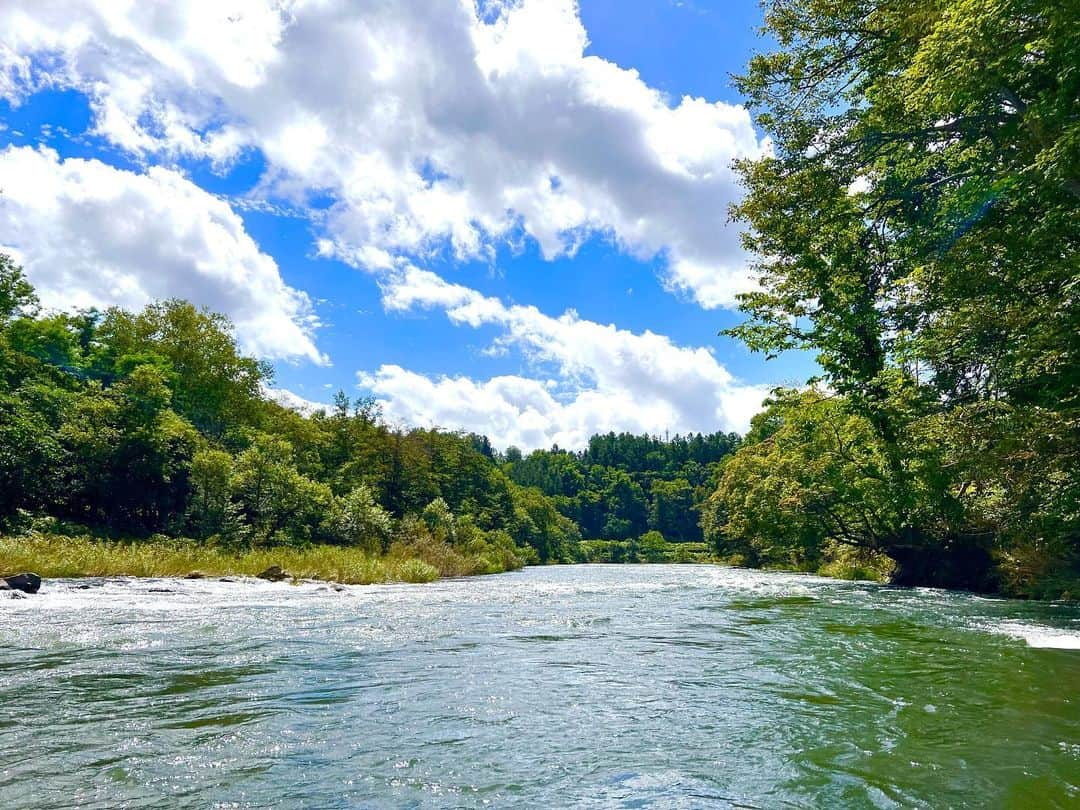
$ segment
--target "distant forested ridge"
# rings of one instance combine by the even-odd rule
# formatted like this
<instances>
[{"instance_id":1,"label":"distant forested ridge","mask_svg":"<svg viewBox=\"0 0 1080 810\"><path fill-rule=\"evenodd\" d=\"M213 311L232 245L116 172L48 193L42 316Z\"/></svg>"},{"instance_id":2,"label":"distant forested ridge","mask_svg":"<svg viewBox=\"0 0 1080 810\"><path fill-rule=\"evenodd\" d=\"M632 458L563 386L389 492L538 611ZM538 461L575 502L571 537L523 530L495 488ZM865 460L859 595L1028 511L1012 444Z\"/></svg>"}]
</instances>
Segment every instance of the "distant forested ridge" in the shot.
<instances>
[{"instance_id":1,"label":"distant forested ridge","mask_svg":"<svg viewBox=\"0 0 1080 810\"><path fill-rule=\"evenodd\" d=\"M738 445L739 436L730 433L696 434L666 438L638 435L610 433L591 437L587 448L579 452L558 449L538 450L524 457L513 447L504 456L504 468L511 479L522 486L535 487L551 498L561 513L575 521L586 539L631 540L651 531L659 532L668 542L700 542L702 538L698 510L716 486L719 462Z\"/></svg>"},{"instance_id":2,"label":"distant forested ridge","mask_svg":"<svg viewBox=\"0 0 1080 810\"><path fill-rule=\"evenodd\" d=\"M886 555L895 565L895 580L1038 595L1080 594L1080 88L1080 3L1068 0L768 0L765 31L776 49L756 55L738 84L772 143L772 155L737 166L748 193L732 212L744 226L761 288L741 298L748 321L729 332L767 355L797 348L815 353L823 373L808 389L778 391L724 469L704 516L707 536L720 548L755 563L807 564L827 553Z\"/></svg>"}]
</instances>

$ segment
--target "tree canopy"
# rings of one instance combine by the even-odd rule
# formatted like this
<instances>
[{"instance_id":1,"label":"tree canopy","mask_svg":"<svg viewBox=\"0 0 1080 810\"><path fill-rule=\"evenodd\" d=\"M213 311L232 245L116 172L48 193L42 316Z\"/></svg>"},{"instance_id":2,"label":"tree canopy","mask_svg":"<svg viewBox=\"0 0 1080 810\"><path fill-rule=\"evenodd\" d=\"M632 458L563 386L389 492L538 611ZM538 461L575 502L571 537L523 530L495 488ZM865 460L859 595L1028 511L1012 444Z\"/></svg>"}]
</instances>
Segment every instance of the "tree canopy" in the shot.
<instances>
[{"instance_id":1,"label":"tree canopy","mask_svg":"<svg viewBox=\"0 0 1080 810\"><path fill-rule=\"evenodd\" d=\"M483 437L435 430L393 429L381 421L375 402L338 395L333 408L306 416L284 408L266 396L272 369L238 350L228 319L178 300L158 302L137 313L117 310L43 314L23 273L7 256L0 255L0 522L11 528L42 514L110 536L144 537L157 533L237 547L323 543L355 546L377 553L394 543L436 539L454 544L460 538L482 555L485 542L527 561L568 560L579 530L540 491L517 485L496 465L490 445ZM442 509L458 532L417 519Z\"/></svg>"},{"instance_id":2,"label":"tree canopy","mask_svg":"<svg viewBox=\"0 0 1080 810\"><path fill-rule=\"evenodd\" d=\"M136 313L120 310L55 313L41 311L20 268L0 254L0 526L12 529L44 515L111 537L186 536L201 542L239 548L338 543L378 554L403 541L469 546L475 555L512 553L519 561L566 562L597 555L579 550L581 538L631 543L604 555L628 554L627 559L667 558L667 542L701 541L697 509L714 487L717 462L738 444L734 434L676 436L669 439L613 433L594 437L585 451L497 452L486 436L386 425L375 400L336 394L332 407L304 416L268 398L272 368L240 352L227 319L179 300L157 302ZM651 531L648 554L635 552L639 538Z\"/></svg>"},{"instance_id":3,"label":"tree canopy","mask_svg":"<svg viewBox=\"0 0 1080 810\"><path fill-rule=\"evenodd\" d=\"M536 487L551 498L561 513L577 522L584 538L616 540L637 539L650 530L673 542L696 542L702 540L698 509L715 486L714 476L718 463L738 445L738 435L725 433L678 435L668 438L611 433L592 436L585 451L573 452L556 448L535 451L524 457L513 447L503 456L504 468L511 479L522 486Z\"/></svg>"},{"instance_id":4,"label":"tree canopy","mask_svg":"<svg viewBox=\"0 0 1080 810\"><path fill-rule=\"evenodd\" d=\"M880 549L910 565L954 551L970 567L996 557L1005 576L1021 580L1074 565L1080 546L1080 285L1077 256L1080 224L1080 7L1075 0L772 0L766 4L766 29L778 47L755 56L739 82L774 145L771 157L738 165L748 194L732 213L746 226L745 243L754 256L761 287L741 299L748 320L729 332L763 353L806 348L816 353L829 394L801 413L784 394L759 424L774 424L768 448L749 441L725 471L720 496L729 511L726 531L761 544L769 532L736 504L736 480L756 491L767 484L750 470L763 459L796 492L786 504L844 502L844 516L788 511L793 545L808 543L806 520L817 534ZM826 448L820 466L788 463ZM867 519L851 522L858 505L866 506ZM854 485L868 463L874 474Z\"/></svg>"}]
</instances>

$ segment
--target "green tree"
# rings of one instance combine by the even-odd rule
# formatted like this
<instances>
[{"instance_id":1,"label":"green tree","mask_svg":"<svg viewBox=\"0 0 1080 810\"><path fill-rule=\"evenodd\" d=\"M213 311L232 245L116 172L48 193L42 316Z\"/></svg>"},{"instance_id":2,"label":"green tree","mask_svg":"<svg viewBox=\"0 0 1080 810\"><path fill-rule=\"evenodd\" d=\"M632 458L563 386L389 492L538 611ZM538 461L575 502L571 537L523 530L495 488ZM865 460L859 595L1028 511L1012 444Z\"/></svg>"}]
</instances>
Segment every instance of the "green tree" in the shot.
<instances>
[{"instance_id":1,"label":"green tree","mask_svg":"<svg viewBox=\"0 0 1080 810\"><path fill-rule=\"evenodd\" d=\"M191 499L189 507L189 522L196 536L204 538L216 535L234 536L236 529L236 510L231 498L230 481L233 469L233 459L227 452L212 448L202 448L193 455L190 468Z\"/></svg>"},{"instance_id":2,"label":"green tree","mask_svg":"<svg viewBox=\"0 0 1080 810\"><path fill-rule=\"evenodd\" d=\"M668 546L663 534L658 531L652 530L641 536L638 542L638 552L642 561L650 563L657 563L669 561Z\"/></svg>"},{"instance_id":3,"label":"green tree","mask_svg":"<svg viewBox=\"0 0 1080 810\"><path fill-rule=\"evenodd\" d=\"M612 539L625 539L638 536L647 529L647 502L642 487L630 477L628 473L620 469L608 469L604 474L605 483L603 494L606 510L606 519L603 531L606 537Z\"/></svg>"},{"instance_id":4,"label":"green tree","mask_svg":"<svg viewBox=\"0 0 1080 810\"><path fill-rule=\"evenodd\" d=\"M381 552L388 543L393 527L392 517L379 505L369 487L362 483L338 500L334 529L335 536L346 544L360 547L371 553Z\"/></svg>"},{"instance_id":5,"label":"green tree","mask_svg":"<svg viewBox=\"0 0 1080 810\"><path fill-rule=\"evenodd\" d=\"M64 466L51 474L60 480L59 511L78 520L99 523L116 532L139 533L177 529L188 498L188 469L197 441L197 431L170 408L171 393L160 370L152 366L140 366L108 390L95 383L71 398L56 434L64 449Z\"/></svg>"},{"instance_id":6,"label":"green tree","mask_svg":"<svg viewBox=\"0 0 1080 810\"><path fill-rule=\"evenodd\" d=\"M658 480L653 482L651 489L651 502L649 508L649 526L664 536L680 542L695 540L699 535L693 489L686 479L678 478L670 481Z\"/></svg>"},{"instance_id":7,"label":"green tree","mask_svg":"<svg viewBox=\"0 0 1080 810\"><path fill-rule=\"evenodd\" d=\"M433 430L396 430L382 423L378 403L367 397L353 402L341 391L329 413L299 414L267 398L268 366L240 352L227 319L180 301L158 302L139 312L42 314L25 276L9 257L0 255L0 524L15 528L26 524L19 510L62 518L107 534L189 533L200 539L245 544L335 542L384 550L391 532L390 512L402 517L405 542L423 540L425 552L445 561L451 570L500 570L539 558L539 548L553 559L565 559L578 536L573 522L559 514L551 500L536 491L523 495L500 468L491 442L482 436Z\"/></svg>"},{"instance_id":8,"label":"green tree","mask_svg":"<svg viewBox=\"0 0 1080 810\"><path fill-rule=\"evenodd\" d=\"M425 506L420 515L421 520L431 534L440 541L454 541L456 532L456 520L446 501L440 497L433 500Z\"/></svg>"},{"instance_id":9,"label":"green tree","mask_svg":"<svg viewBox=\"0 0 1080 810\"><path fill-rule=\"evenodd\" d=\"M0 393L0 524L19 509L42 510L54 505L61 496L56 474L64 462L64 448L56 435L56 425L59 419L58 411L63 407L64 394L49 387L31 384L20 388L11 394Z\"/></svg>"},{"instance_id":10,"label":"green tree","mask_svg":"<svg viewBox=\"0 0 1080 810\"><path fill-rule=\"evenodd\" d=\"M202 431L214 437L222 437L229 426L254 425L259 415L263 387L271 378L271 370L268 364L243 355L238 349L229 320L225 316L198 309L186 301L171 300L150 305L137 315L116 309L107 312L100 326L101 345L96 362L101 374L108 376L122 369L126 356L156 355L167 362L176 376L171 382L174 408Z\"/></svg>"},{"instance_id":11,"label":"green tree","mask_svg":"<svg viewBox=\"0 0 1080 810\"><path fill-rule=\"evenodd\" d=\"M1019 504L1017 456L987 455L1002 465L988 476L959 461L946 468L935 461L925 437L959 424L992 445L1012 440L1004 431L1051 425L1048 441L1030 433L1023 441L1038 444L1045 470L1078 469L1080 306L1075 291L1080 222L1080 119L1075 102L1080 86L1076 4L1029 0L897 0L893 2L774 0L766 4L766 27L779 49L755 56L739 83L773 142L772 156L738 166L748 192L733 214L748 226L746 245L755 255L761 290L742 297L749 320L730 332L767 354L793 348L814 350L828 384L867 425L896 518L877 528L893 534L882 541L912 565L920 554L946 549L973 565L1008 546L1006 523L1025 523L1024 515L980 515L972 493L1000 488L1007 503ZM1060 520L1042 541L1057 544L1076 528L1070 516ZM1000 419L1000 406L1036 413L1033 419ZM1076 485L1065 480L1043 496L1055 503ZM953 432L952 448L964 444Z\"/></svg>"},{"instance_id":12,"label":"green tree","mask_svg":"<svg viewBox=\"0 0 1080 810\"><path fill-rule=\"evenodd\" d=\"M250 447L237 457L229 486L247 521L254 528L254 542L282 542L305 543L316 537L332 514L333 496L329 486L311 480L299 473L293 464L293 448L288 442L276 437L259 435Z\"/></svg>"},{"instance_id":13,"label":"green tree","mask_svg":"<svg viewBox=\"0 0 1080 810\"><path fill-rule=\"evenodd\" d=\"M7 254L0 253L0 331L12 319L33 309L37 306L38 300L32 285L28 281L21 267Z\"/></svg>"},{"instance_id":14,"label":"green tree","mask_svg":"<svg viewBox=\"0 0 1080 810\"><path fill-rule=\"evenodd\" d=\"M572 559L571 546L580 540L580 533L576 524L558 512L552 501L535 488L514 487L513 491L514 507L513 518L508 529L517 544L535 549L540 563L568 562Z\"/></svg>"}]
</instances>

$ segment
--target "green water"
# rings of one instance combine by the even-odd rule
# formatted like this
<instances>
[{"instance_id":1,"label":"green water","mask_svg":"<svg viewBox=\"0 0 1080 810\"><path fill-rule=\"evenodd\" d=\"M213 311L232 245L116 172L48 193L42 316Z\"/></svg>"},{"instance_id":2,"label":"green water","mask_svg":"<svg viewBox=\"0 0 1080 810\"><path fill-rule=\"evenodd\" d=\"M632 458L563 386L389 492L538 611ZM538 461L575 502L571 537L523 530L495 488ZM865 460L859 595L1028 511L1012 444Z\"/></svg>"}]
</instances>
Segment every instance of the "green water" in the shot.
<instances>
[{"instance_id":1,"label":"green water","mask_svg":"<svg viewBox=\"0 0 1080 810\"><path fill-rule=\"evenodd\" d=\"M1080 609L708 567L581 566L528 569L514 574L417 586L355 587L339 593L322 587L195 581L115 581L84 590L72 582L49 582L38 597L0 601L0 807L27 807L1080 807Z\"/></svg>"}]
</instances>

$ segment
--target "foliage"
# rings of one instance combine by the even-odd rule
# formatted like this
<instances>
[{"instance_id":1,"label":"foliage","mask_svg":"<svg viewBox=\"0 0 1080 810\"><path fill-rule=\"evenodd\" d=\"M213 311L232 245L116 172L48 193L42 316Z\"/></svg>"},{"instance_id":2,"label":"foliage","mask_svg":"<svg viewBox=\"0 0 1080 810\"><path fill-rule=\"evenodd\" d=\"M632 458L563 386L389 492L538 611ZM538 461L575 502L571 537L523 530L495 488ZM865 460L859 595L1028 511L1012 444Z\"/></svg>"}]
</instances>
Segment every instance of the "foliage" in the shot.
<instances>
[{"instance_id":1,"label":"foliage","mask_svg":"<svg viewBox=\"0 0 1080 810\"><path fill-rule=\"evenodd\" d=\"M729 332L768 355L792 348L815 351L830 397L812 393L803 414L796 395L783 394L726 467L705 521L712 541L758 558L816 559L830 542L887 554L897 563L897 580L1023 591L1019 584L1074 568L1080 554L1080 306L1077 247L1080 237L1080 46L1076 3L1039 0L769 0L765 26L778 49L757 55L738 82L774 144L770 157L738 166L748 194L732 213L747 226L745 244L754 254L761 288L741 299L749 320Z\"/></svg>"},{"instance_id":2,"label":"foliage","mask_svg":"<svg viewBox=\"0 0 1080 810\"><path fill-rule=\"evenodd\" d=\"M665 562L668 558L668 544L660 532L653 530L646 533L639 538L638 544L639 554L644 562L654 563Z\"/></svg>"},{"instance_id":3,"label":"foliage","mask_svg":"<svg viewBox=\"0 0 1080 810\"><path fill-rule=\"evenodd\" d=\"M656 532L650 532L640 538L623 541L607 540L584 540L577 544L574 550L575 562L594 563L714 563L720 560L704 542L668 542Z\"/></svg>"},{"instance_id":4,"label":"foliage","mask_svg":"<svg viewBox=\"0 0 1080 810\"><path fill-rule=\"evenodd\" d=\"M225 451L207 447L199 450L192 457L189 477L191 492L187 522L197 537L206 538L213 536L234 538L239 526L237 504L232 500L230 484L233 467L233 458Z\"/></svg>"},{"instance_id":5,"label":"foliage","mask_svg":"<svg viewBox=\"0 0 1080 810\"><path fill-rule=\"evenodd\" d=\"M822 549L822 563L817 569L817 573L839 579L889 582L894 572L895 562L885 554L838 543L826 543Z\"/></svg>"},{"instance_id":6,"label":"foliage","mask_svg":"<svg viewBox=\"0 0 1080 810\"><path fill-rule=\"evenodd\" d=\"M511 447L503 458L503 467L514 483L538 488L554 502L562 514L576 521L584 538L630 540L651 529L676 542L701 541L697 511L715 484L712 477L719 461L736 447L739 438L731 433L698 434L661 439L655 437L608 433L592 437L586 450L576 453L555 448L535 451L526 456Z\"/></svg>"},{"instance_id":7,"label":"foliage","mask_svg":"<svg viewBox=\"0 0 1080 810\"><path fill-rule=\"evenodd\" d=\"M6 327L10 321L24 311L36 305L37 299L33 288L26 278L22 270L9 255L0 253L0 327Z\"/></svg>"},{"instance_id":8,"label":"foliage","mask_svg":"<svg viewBox=\"0 0 1080 810\"><path fill-rule=\"evenodd\" d=\"M380 552L391 534L393 526L392 517L376 501L370 489L365 484L360 484L338 500L334 529L336 536L345 544L362 548L370 553Z\"/></svg>"},{"instance_id":9,"label":"foliage","mask_svg":"<svg viewBox=\"0 0 1080 810\"><path fill-rule=\"evenodd\" d=\"M270 368L240 353L227 319L176 300L156 303L139 312L42 313L20 268L0 253L0 527L16 528L25 515L47 515L83 526L104 537L190 536L209 546L244 555L251 550L337 545L401 560L417 557L452 575L499 572L532 561L567 561L579 531L540 491L517 486L501 469L486 438L434 430L395 430L382 423L377 405L367 398L352 402L341 392L328 412L305 416L279 406L265 397ZM429 574L415 565L410 577L426 578Z\"/></svg>"},{"instance_id":10,"label":"foliage","mask_svg":"<svg viewBox=\"0 0 1080 810\"><path fill-rule=\"evenodd\" d=\"M571 558L571 546L581 538L577 523L559 513L552 500L534 488L515 488L514 493L514 511L513 518L506 528L516 537L522 538L527 545L536 551L539 562L568 562Z\"/></svg>"},{"instance_id":11,"label":"foliage","mask_svg":"<svg viewBox=\"0 0 1080 810\"><path fill-rule=\"evenodd\" d=\"M439 576L439 570L434 566L421 560L410 559L400 565L397 570L399 576L403 581L413 583L421 583L435 581Z\"/></svg>"},{"instance_id":12,"label":"foliage","mask_svg":"<svg viewBox=\"0 0 1080 810\"><path fill-rule=\"evenodd\" d=\"M574 562L582 536L625 541L624 560L661 555L659 544L637 540L651 531L677 542L701 541L696 510L713 487L717 464L738 442L732 433L665 438L611 434L594 436L585 451L496 452L486 437L426 429L394 429L383 423L377 403L339 393L326 411L302 416L266 398L271 368L239 352L228 319L178 300L154 303L140 312L42 313L20 268L0 253L0 525L16 526L22 514L50 515L105 536L186 536L240 553L248 549L342 545L368 553L396 555L421 547L443 572L489 573L529 563Z\"/></svg>"},{"instance_id":13,"label":"foliage","mask_svg":"<svg viewBox=\"0 0 1080 810\"><path fill-rule=\"evenodd\" d=\"M771 423L769 437L746 445L723 465L719 486L710 503L709 538L721 554L746 553L760 562L784 562L799 568L817 555L828 538L850 545L876 548L901 532L908 515L900 509L887 472L888 461L868 420L848 408L845 400L812 390L781 392L755 424L767 419Z\"/></svg>"},{"instance_id":14,"label":"foliage","mask_svg":"<svg viewBox=\"0 0 1080 810\"><path fill-rule=\"evenodd\" d=\"M446 502L443 498L439 497L431 501L421 512L420 517L428 532L441 541L454 541L456 533L456 529L454 516Z\"/></svg>"}]
</instances>

